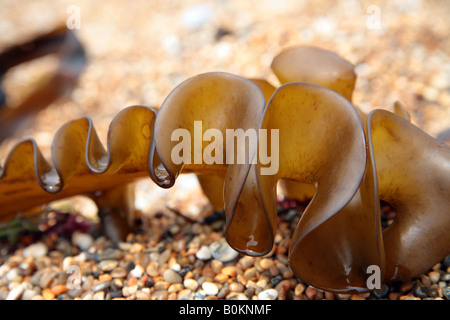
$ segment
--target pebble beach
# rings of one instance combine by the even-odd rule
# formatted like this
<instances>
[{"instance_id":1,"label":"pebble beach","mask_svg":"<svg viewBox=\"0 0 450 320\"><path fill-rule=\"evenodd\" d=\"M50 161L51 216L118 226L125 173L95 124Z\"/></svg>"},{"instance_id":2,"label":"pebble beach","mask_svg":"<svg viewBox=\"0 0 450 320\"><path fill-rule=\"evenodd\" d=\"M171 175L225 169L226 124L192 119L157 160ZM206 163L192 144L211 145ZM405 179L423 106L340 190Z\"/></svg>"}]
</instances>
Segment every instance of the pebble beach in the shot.
<instances>
[{"instance_id":1,"label":"pebble beach","mask_svg":"<svg viewBox=\"0 0 450 320\"><path fill-rule=\"evenodd\" d=\"M158 107L174 87L187 78L203 72L224 71L252 78L265 78L276 85L277 81L270 69L271 59L285 47L300 44L314 45L334 51L355 64L358 78L354 96L355 102L365 113L377 107L391 110L396 99L402 101L411 115L412 122L435 138L450 129L450 3L446 1L315 1L314 7L305 1L132 1L112 0L98 7L87 1L26 1L2 0L0 14L0 50L66 22L70 5L78 6L81 14L80 28L75 31L86 50L89 62L77 85L68 97L54 102L35 116L32 123L0 144L0 162L16 142L33 135L45 157L49 157L52 138L57 129L67 121L87 115L92 117L101 140L105 142L109 122L125 106L137 104ZM0 229L0 300L450 300L450 255L425 273L407 282L383 284L380 289L365 293L353 294L332 293L315 288L295 276L288 264L288 251L292 234L305 207L301 204L279 200L278 226L273 250L264 257L245 256L231 249L224 239L225 214L211 210L194 176L187 175L171 190L160 190L148 180L136 184L136 205L140 222L137 230L129 233L125 241L113 242L100 232L95 208L84 199L78 197L42 206L42 213L31 220L2 225ZM44 75L54 70L55 63L50 56L9 72L2 84L12 102L20 102L24 92ZM391 218L387 209L383 217L388 225Z\"/></svg>"},{"instance_id":2,"label":"pebble beach","mask_svg":"<svg viewBox=\"0 0 450 320\"><path fill-rule=\"evenodd\" d=\"M273 250L264 257L250 257L238 253L228 246L222 232L225 221L223 213L217 212L198 222L193 222L169 211L160 212L148 220L143 219L141 232L129 234L126 241L114 243L102 235L95 237L95 224L86 229L89 223L76 213L48 212L49 219L37 234L28 232L14 247L2 245L0 273L0 299L44 300L59 299L104 300L319 300L441 300L450 299L450 256L419 277L403 283L383 284L380 289L365 293L353 294L332 293L314 288L295 276L288 265L287 252L291 236L301 214L300 209L280 210L278 229ZM82 232L83 228L91 233Z\"/></svg>"}]
</instances>

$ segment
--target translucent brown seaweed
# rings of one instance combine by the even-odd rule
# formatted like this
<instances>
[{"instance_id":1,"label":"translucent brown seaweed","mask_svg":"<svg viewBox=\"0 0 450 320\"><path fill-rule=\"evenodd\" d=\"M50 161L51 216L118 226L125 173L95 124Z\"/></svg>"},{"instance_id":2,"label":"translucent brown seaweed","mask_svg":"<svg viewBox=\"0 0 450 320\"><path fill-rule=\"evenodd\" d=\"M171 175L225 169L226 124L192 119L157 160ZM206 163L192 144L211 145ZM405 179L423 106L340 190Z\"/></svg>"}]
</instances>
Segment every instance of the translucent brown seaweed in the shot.
<instances>
[{"instance_id":1,"label":"translucent brown seaweed","mask_svg":"<svg viewBox=\"0 0 450 320\"><path fill-rule=\"evenodd\" d=\"M284 193L309 202L301 217L290 242L289 264L296 275L315 287L338 292L367 291L368 266L379 266L382 281L406 280L425 271L450 253L450 148L427 134L409 122L409 114L399 102L395 103L393 112L377 109L366 115L350 102L356 78L350 63L325 50L308 47L296 47L282 52L274 61L272 66L282 85L277 88L262 79L250 79L222 72L205 73L186 80L172 91L158 110L141 106L128 107L119 113L111 123L105 148L97 135L90 118L83 118L69 122L58 131L53 141L51 163L45 159L32 139L20 142L10 151L0 172L0 205L2 222L13 218L17 212L74 194L104 192L96 198L105 219L117 208L128 212L129 190L123 185L148 175L158 185L164 188L172 187L180 173L196 173L215 210L225 208L226 217L225 234L228 243L236 250L247 255L264 256L273 249L277 225L277 185L286 181ZM278 130L279 139L273 141L271 135L243 144L229 144L235 138L219 141L230 130ZM261 147L270 150L276 145L278 153L278 170L273 174L263 174L269 165L258 157ZM397 213L393 223L384 230L381 225L380 200L390 203ZM240 149L247 156L241 164L234 158ZM184 161L174 161L173 152ZM181 141L190 148L180 150Z\"/></svg>"}]
</instances>

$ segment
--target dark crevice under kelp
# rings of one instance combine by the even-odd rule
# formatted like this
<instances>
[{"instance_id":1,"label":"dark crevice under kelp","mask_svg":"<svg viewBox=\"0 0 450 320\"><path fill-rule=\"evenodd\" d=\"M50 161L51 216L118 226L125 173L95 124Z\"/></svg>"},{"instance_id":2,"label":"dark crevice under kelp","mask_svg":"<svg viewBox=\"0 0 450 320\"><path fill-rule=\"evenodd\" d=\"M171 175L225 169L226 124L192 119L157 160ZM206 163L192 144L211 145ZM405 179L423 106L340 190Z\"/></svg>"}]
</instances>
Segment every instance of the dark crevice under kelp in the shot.
<instances>
[{"instance_id":1,"label":"dark crevice under kelp","mask_svg":"<svg viewBox=\"0 0 450 320\"><path fill-rule=\"evenodd\" d=\"M186 80L172 91L159 109L136 106L125 108L111 122L105 149L98 137L90 119L84 118L69 122L58 131L53 141L51 162L45 160L33 139L20 142L10 152L0 173L0 201L2 222L13 218L16 212L71 195L103 190L103 194L95 199L103 211L121 210L133 216L125 184L148 175L159 187L170 188L181 173L196 173L207 196L216 210L224 209L226 218L225 233L228 242L236 251L258 257L272 251L277 223L277 184L288 198L308 203L290 242L289 263L295 274L304 281L318 288L336 292L367 291L368 267L377 266L384 282L404 280L423 273L450 253L450 147L421 131L409 121L409 114L400 103L395 103L394 112L376 109L367 115L352 104L352 95L356 80L353 65L331 52L316 48L300 46L284 50L273 60L272 69L282 84L277 88L263 79L249 79L222 72L201 74ZM279 143L270 137L245 146L247 157L244 163L226 162L238 152L236 145L229 149L226 143L210 139L199 143L189 141L190 153L181 155L191 160L214 149L217 162L197 161L174 163L172 153L179 143L171 137L176 129L183 129L192 136L213 132L224 137L229 129L279 130ZM272 174L262 174L271 167L258 154L265 143L268 151L277 143L278 169ZM389 203L397 213L393 223L383 229L379 201ZM201 121L200 129L194 125Z\"/></svg>"}]
</instances>

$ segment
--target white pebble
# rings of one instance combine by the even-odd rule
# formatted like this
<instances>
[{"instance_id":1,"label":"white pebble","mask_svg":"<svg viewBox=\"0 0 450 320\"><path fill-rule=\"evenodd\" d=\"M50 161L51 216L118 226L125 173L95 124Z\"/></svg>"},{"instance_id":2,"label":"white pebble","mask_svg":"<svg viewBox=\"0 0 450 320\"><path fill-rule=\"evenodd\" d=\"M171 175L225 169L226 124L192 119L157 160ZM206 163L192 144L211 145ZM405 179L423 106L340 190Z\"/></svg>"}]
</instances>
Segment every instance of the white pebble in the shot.
<instances>
[{"instance_id":1,"label":"white pebble","mask_svg":"<svg viewBox=\"0 0 450 320\"><path fill-rule=\"evenodd\" d=\"M62 267L63 271L65 271L72 265L76 265L76 262L74 258L70 256L63 258Z\"/></svg>"},{"instance_id":2,"label":"white pebble","mask_svg":"<svg viewBox=\"0 0 450 320\"><path fill-rule=\"evenodd\" d=\"M273 289L268 289L263 291L258 294L258 299L261 300L276 300L278 295L278 294L277 290Z\"/></svg>"},{"instance_id":3,"label":"white pebble","mask_svg":"<svg viewBox=\"0 0 450 320\"><path fill-rule=\"evenodd\" d=\"M10 265L6 264L4 264L0 266L0 277L1 277L5 276L7 272L11 270L11 269Z\"/></svg>"},{"instance_id":4,"label":"white pebble","mask_svg":"<svg viewBox=\"0 0 450 320\"><path fill-rule=\"evenodd\" d=\"M130 271L130 275L134 277L135 278L140 278L143 274L145 270L144 269L141 265L136 265L135 268Z\"/></svg>"},{"instance_id":5,"label":"white pebble","mask_svg":"<svg viewBox=\"0 0 450 320\"><path fill-rule=\"evenodd\" d=\"M196 291L198 287L198 282L196 280L192 279L187 279L185 280L184 280L183 284L186 289L189 289L193 291Z\"/></svg>"},{"instance_id":6,"label":"white pebble","mask_svg":"<svg viewBox=\"0 0 450 320\"><path fill-rule=\"evenodd\" d=\"M6 279L10 282L21 282L22 280L22 276L20 275L20 271L18 268L14 268L9 271L8 271L6 275Z\"/></svg>"},{"instance_id":7,"label":"white pebble","mask_svg":"<svg viewBox=\"0 0 450 320\"><path fill-rule=\"evenodd\" d=\"M450 75L449 75L445 72L440 72L433 76L431 80L431 85L436 88L444 90L450 87Z\"/></svg>"},{"instance_id":8,"label":"white pebble","mask_svg":"<svg viewBox=\"0 0 450 320\"><path fill-rule=\"evenodd\" d=\"M202 287L206 295L217 295L219 290L218 289L217 285L211 282L205 281L207 282L203 282Z\"/></svg>"},{"instance_id":9,"label":"white pebble","mask_svg":"<svg viewBox=\"0 0 450 320\"><path fill-rule=\"evenodd\" d=\"M94 241L93 237L89 234L80 232L79 231L75 231L72 236L72 243L80 248L80 249L85 251L89 249L92 245Z\"/></svg>"},{"instance_id":10,"label":"white pebble","mask_svg":"<svg viewBox=\"0 0 450 320\"><path fill-rule=\"evenodd\" d=\"M182 50L181 42L178 36L174 35L170 35L170 36L165 37L162 42L162 46L165 50L165 51L174 56L176 56L180 54Z\"/></svg>"},{"instance_id":11,"label":"white pebble","mask_svg":"<svg viewBox=\"0 0 450 320\"><path fill-rule=\"evenodd\" d=\"M23 285L18 285L11 290L6 298L6 300L18 300L22 294L24 290L24 289Z\"/></svg>"},{"instance_id":12,"label":"white pebble","mask_svg":"<svg viewBox=\"0 0 450 320\"><path fill-rule=\"evenodd\" d=\"M47 246L43 243L41 242L37 242L39 243L32 244L26 248L25 248L23 252L23 256L26 258L31 257L37 258L45 256L47 254L48 250Z\"/></svg>"},{"instance_id":13,"label":"white pebble","mask_svg":"<svg viewBox=\"0 0 450 320\"><path fill-rule=\"evenodd\" d=\"M239 254L239 253L229 246L225 239L222 239L219 241L211 243L209 247L210 252L214 258L222 262L228 262L233 260L237 258Z\"/></svg>"},{"instance_id":14,"label":"white pebble","mask_svg":"<svg viewBox=\"0 0 450 320\"><path fill-rule=\"evenodd\" d=\"M213 12L211 6L204 4L200 4L189 7L182 12L181 18L181 22L184 27L190 30L198 30L211 20Z\"/></svg>"},{"instance_id":15,"label":"white pebble","mask_svg":"<svg viewBox=\"0 0 450 320\"><path fill-rule=\"evenodd\" d=\"M314 21L313 26L314 30L319 33L324 35L329 34L334 30L334 26L333 22L328 19L324 18L319 18Z\"/></svg>"},{"instance_id":16,"label":"white pebble","mask_svg":"<svg viewBox=\"0 0 450 320\"><path fill-rule=\"evenodd\" d=\"M37 295L37 292L33 290L29 289L27 289L23 292L22 296L22 300L30 300L35 296Z\"/></svg>"},{"instance_id":17,"label":"white pebble","mask_svg":"<svg viewBox=\"0 0 450 320\"><path fill-rule=\"evenodd\" d=\"M180 264L176 263L174 263L171 267L172 270L176 272L178 272L182 269L181 268Z\"/></svg>"},{"instance_id":18,"label":"white pebble","mask_svg":"<svg viewBox=\"0 0 450 320\"><path fill-rule=\"evenodd\" d=\"M434 87L428 86L430 87L426 87L423 92L423 97L428 101L436 101L438 98L440 93L438 89Z\"/></svg>"},{"instance_id":19,"label":"white pebble","mask_svg":"<svg viewBox=\"0 0 450 320\"><path fill-rule=\"evenodd\" d=\"M197 259L204 260L208 260L212 258L212 256L210 250L207 246L202 246L198 252L196 254Z\"/></svg>"}]
</instances>

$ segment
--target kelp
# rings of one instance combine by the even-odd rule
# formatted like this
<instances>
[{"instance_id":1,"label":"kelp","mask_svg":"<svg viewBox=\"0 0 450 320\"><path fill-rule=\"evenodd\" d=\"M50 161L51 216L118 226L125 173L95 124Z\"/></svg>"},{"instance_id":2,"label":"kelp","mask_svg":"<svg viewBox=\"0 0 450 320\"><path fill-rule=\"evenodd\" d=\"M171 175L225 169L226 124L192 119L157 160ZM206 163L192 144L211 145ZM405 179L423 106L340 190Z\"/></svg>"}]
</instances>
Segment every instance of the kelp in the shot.
<instances>
[{"instance_id":1,"label":"kelp","mask_svg":"<svg viewBox=\"0 0 450 320\"><path fill-rule=\"evenodd\" d=\"M106 149L99 139L89 117L68 122L56 133L52 146L52 162L45 160L33 139L20 142L10 151L0 175L0 201L2 221L12 219L17 211L71 195L83 193L95 194L103 218L111 219L117 210L131 212L129 189L123 185L148 175L160 187L171 188L181 173L196 173L206 195L216 210L224 209L226 214L225 235L230 246L241 253L254 256L263 256L272 252L277 225L277 186L287 182L284 186L285 195L308 202L290 241L289 265L297 276L315 287L336 292L360 292L370 290L367 284L370 267L378 266L380 280L387 282L407 279L422 273L449 254L450 200L450 148L412 124L406 108L399 102L394 103L394 112L376 109L367 115L352 104L351 98L356 78L351 64L331 52L311 47L295 47L285 51L275 58L272 67L282 84L277 87L262 79L249 79L223 72L206 73L187 79L171 92L158 110L141 106L127 107L115 117L109 128ZM383 229L381 224L380 201L388 202L396 212L395 222Z\"/></svg>"}]
</instances>

